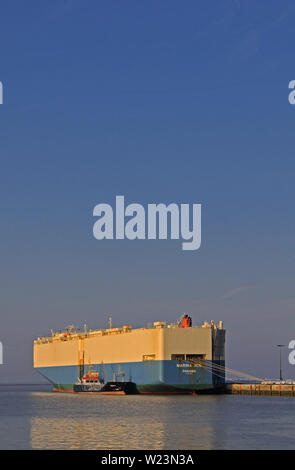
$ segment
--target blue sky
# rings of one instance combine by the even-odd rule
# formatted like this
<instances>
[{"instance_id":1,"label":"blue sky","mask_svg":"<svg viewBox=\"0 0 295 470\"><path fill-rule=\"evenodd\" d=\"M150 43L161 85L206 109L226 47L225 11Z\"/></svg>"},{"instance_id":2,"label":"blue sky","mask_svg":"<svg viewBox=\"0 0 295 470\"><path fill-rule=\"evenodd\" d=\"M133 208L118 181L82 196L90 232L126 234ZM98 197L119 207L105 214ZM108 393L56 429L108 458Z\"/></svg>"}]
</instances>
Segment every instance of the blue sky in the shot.
<instances>
[{"instance_id":1,"label":"blue sky","mask_svg":"<svg viewBox=\"0 0 295 470\"><path fill-rule=\"evenodd\" d=\"M230 367L264 377L278 375L278 343L288 344L295 337L294 250L294 141L295 107L288 103L288 82L294 79L294 2L257 1L118 2L73 1L13 1L1 6L0 31L0 76L4 89L4 104L0 106L0 186L1 228L0 339L3 343L5 365L0 367L0 381L38 381L39 377L32 369L32 339L53 329L86 322L92 328L105 326L110 314L114 323L140 326L156 320L175 321L184 311L192 315L194 321L223 319L227 330L227 362ZM124 194L127 203L203 203L202 248L195 252L181 252L180 241L97 241L92 237L93 207L100 202L114 204L115 196ZM285 351L284 366L287 376L295 378L295 366L288 366Z\"/></svg>"}]
</instances>

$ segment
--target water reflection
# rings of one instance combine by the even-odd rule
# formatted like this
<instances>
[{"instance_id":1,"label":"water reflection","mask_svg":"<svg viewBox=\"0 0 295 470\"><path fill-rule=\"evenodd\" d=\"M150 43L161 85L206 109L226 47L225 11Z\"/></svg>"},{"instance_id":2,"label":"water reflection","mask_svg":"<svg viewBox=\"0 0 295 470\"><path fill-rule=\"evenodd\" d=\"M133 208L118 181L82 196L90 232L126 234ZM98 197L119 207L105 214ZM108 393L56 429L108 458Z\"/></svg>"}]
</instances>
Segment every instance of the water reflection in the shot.
<instances>
[{"instance_id":1,"label":"water reflection","mask_svg":"<svg viewBox=\"0 0 295 470\"><path fill-rule=\"evenodd\" d=\"M20 391L2 391L0 386L0 449L7 449L179 449L295 449L295 415L294 398L242 396L142 396L97 396Z\"/></svg>"},{"instance_id":2,"label":"water reflection","mask_svg":"<svg viewBox=\"0 0 295 470\"><path fill-rule=\"evenodd\" d=\"M58 400L63 403L63 413L59 416L34 416L31 420L31 446L35 449L42 449L46 448L59 449L164 449L213 448L223 439L219 429L209 420L204 422L204 410L195 408L196 404L193 397L124 397L78 396L51 398L52 404ZM217 403L209 397L201 397L200 399L203 404L211 405L211 415ZM58 415L58 407L54 413ZM202 425L198 421L198 414Z\"/></svg>"},{"instance_id":3,"label":"water reflection","mask_svg":"<svg viewBox=\"0 0 295 470\"><path fill-rule=\"evenodd\" d=\"M144 428L139 423L131 425L127 423L118 422L113 419L104 421L100 423L94 418L85 419L57 418L52 419L40 418L33 418L31 422L31 443L33 449L126 449L135 449L142 448L159 449L163 448L163 438L165 425L158 423L152 425Z\"/></svg>"}]
</instances>

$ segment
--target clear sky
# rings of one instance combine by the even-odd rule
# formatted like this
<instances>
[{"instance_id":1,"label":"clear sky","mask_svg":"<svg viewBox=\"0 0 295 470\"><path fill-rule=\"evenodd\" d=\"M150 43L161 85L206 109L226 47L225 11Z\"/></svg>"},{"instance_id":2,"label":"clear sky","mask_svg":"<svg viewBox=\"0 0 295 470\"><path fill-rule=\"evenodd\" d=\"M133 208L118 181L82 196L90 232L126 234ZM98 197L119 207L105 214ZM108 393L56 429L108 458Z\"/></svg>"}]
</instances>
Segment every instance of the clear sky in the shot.
<instances>
[{"instance_id":1,"label":"clear sky","mask_svg":"<svg viewBox=\"0 0 295 470\"><path fill-rule=\"evenodd\" d=\"M193 321L224 320L227 331L227 365L263 377L278 377L279 357L275 345L295 339L294 242L294 141L295 107L288 103L288 82L295 79L294 58L294 2L221 0L209 1L98 1L81 0L31 1L2 2L0 19L0 77L4 90L4 104L0 106L0 188L1 226L0 339L3 343L5 365L0 366L0 381L39 381L39 375L32 370L32 339L71 324L105 327L110 314L114 325L130 324L135 327L159 320L174 321L184 312L191 314ZM115 195L125 195L126 203L203 203L202 247L197 251L182 251L180 241L96 241L92 234L94 206L102 201L114 205ZM285 349L284 368L287 375L295 380L295 366L288 366Z\"/></svg>"}]
</instances>

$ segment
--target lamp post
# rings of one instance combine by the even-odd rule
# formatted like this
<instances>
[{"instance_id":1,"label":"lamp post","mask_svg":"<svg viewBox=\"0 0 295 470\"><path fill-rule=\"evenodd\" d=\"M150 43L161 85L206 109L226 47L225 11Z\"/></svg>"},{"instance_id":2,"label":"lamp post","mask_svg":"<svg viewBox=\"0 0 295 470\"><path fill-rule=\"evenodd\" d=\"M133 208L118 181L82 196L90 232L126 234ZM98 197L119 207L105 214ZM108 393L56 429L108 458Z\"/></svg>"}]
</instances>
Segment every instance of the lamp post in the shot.
<instances>
[{"instance_id":1,"label":"lamp post","mask_svg":"<svg viewBox=\"0 0 295 470\"><path fill-rule=\"evenodd\" d=\"M283 381L282 372L282 359L281 352L283 347L285 347L285 345L279 344L276 346L279 347L280 353L280 381Z\"/></svg>"}]
</instances>

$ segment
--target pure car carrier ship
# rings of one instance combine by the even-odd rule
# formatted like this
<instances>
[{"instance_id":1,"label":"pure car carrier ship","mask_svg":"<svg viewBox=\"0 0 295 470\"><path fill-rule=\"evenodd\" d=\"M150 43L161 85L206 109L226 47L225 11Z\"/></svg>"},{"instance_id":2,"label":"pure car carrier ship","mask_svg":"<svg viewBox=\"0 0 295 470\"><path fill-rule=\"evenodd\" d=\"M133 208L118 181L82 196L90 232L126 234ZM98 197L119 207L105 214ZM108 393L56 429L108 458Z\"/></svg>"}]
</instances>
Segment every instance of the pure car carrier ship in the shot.
<instances>
[{"instance_id":1,"label":"pure car carrier ship","mask_svg":"<svg viewBox=\"0 0 295 470\"><path fill-rule=\"evenodd\" d=\"M64 332L52 333L52 337L41 337L34 341L34 366L53 386L53 390L74 392L74 385L84 372L84 364L91 364L103 376L105 381L114 376L118 368L128 377L129 381L135 383L138 393L188 393L217 392L223 388L225 380L224 372L225 360L225 333L222 320L217 325L213 320L193 327L190 317L184 314L180 322L168 325L164 322L155 322L152 327L133 329L129 326L97 330L85 330L80 332L70 328Z\"/></svg>"}]
</instances>

